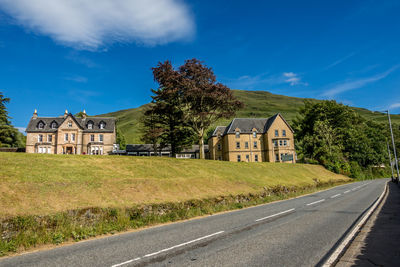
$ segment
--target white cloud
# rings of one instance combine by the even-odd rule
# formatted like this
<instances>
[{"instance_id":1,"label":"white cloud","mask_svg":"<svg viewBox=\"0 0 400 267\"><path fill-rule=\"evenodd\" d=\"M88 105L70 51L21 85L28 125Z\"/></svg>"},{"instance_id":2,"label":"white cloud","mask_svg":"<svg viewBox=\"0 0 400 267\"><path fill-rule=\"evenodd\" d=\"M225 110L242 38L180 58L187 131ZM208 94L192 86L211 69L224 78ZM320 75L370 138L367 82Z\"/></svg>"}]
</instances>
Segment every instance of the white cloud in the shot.
<instances>
[{"instance_id":1,"label":"white cloud","mask_svg":"<svg viewBox=\"0 0 400 267\"><path fill-rule=\"evenodd\" d=\"M57 42L69 46L80 49L96 50L100 47L117 42L134 42L149 45L163 44L174 41L190 38L194 31L194 22L187 7L179 0L0 0L0 8L14 18L17 23L37 33L49 36Z\"/></svg>"},{"instance_id":2,"label":"white cloud","mask_svg":"<svg viewBox=\"0 0 400 267\"><path fill-rule=\"evenodd\" d=\"M353 52L343 57L332 63L323 69L326 70L327 70L335 66L340 64L348 59L352 57L357 53Z\"/></svg>"},{"instance_id":3,"label":"white cloud","mask_svg":"<svg viewBox=\"0 0 400 267\"><path fill-rule=\"evenodd\" d=\"M398 103L394 103L389 106L389 109L395 109L400 108L400 102Z\"/></svg>"},{"instance_id":4,"label":"white cloud","mask_svg":"<svg viewBox=\"0 0 400 267\"><path fill-rule=\"evenodd\" d=\"M330 98L344 92L356 89L363 87L369 84L380 80L386 77L391 73L396 70L399 66L400 65L397 65L384 72L370 77L358 79L356 80L350 80L337 84L322 94L322 96L328 97Z\"/></svg>"},{"instance_id":5,"label":"white cloud","mask_svg":"<svg viewBox=\"0 0 400 267\"><path fill-rule=\"evenodd\" d=\"M308 84L301 81L301 79L298 74L291 72L284 72L283 74L285 82L290 84L291 86L298 85L303 85L307 86Z\"/></svg>"}]
</instances>

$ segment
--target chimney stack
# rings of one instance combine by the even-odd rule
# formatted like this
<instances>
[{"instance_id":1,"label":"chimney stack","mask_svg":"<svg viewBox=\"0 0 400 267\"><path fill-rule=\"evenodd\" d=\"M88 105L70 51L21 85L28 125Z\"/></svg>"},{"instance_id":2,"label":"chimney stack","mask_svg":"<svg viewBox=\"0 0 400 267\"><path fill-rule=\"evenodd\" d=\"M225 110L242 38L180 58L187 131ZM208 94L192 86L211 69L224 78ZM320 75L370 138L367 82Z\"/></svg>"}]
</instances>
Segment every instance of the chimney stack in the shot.
<instances>
[{"instance_id":1,"label":"chimney stack","mask_svg":"<svg viewBox=\"0 0 400 267\"><path fill-rule=\"evenodd\" d=\"M38 116L37 109L35 109L33 115L33 117L31 118L36 119Z\"/></svg>"},{"instance_id":2,"label":"chimney stack","mask_svg":"<svg viewBox=\"0 0 400 267\"><path fill-rule=\"evenodd\" d=\"M82 113L82 118L85 119L86 119L87 115L85 109L84 109Z\"/></svg>"}]
</instances>

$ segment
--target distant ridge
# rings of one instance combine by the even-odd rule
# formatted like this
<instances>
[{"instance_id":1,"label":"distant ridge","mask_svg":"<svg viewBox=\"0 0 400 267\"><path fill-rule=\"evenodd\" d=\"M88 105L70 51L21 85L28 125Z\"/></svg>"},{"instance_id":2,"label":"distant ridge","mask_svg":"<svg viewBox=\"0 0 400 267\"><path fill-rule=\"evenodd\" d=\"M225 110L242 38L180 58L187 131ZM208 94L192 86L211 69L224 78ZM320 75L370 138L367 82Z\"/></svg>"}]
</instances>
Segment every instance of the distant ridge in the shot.
<instances>
[{"instance_id":1,"label":"distant ridge","mask_svg":"<svg viewBox=\"0 0 400 267\"><path fill-rule=\"evenodd\" d=\"M316 99L306 98L292 97L274 94L266 91L257 91L233 90L236 97L245 104L245 108L236 113L235 117L254 118L264 118L269 117L277 113L280 112L289 123L295 118L298 113L298 109L303 106L304 100L321 101ZM99 115L99 116L116 117L117 119L117 126L125 136L126 141L128 144L137 143L141 143L140 136L141 135L139 121L143 111L148 104L136 108L121 110L114 112ZM387 117L382 112L374 112L366 109L353 107L355 111L364 117L378 122L387 123ZM400 115L391 115L392 121L394 123L400 123ZM215 124L214 127L218 125L227 125L232 118L227 120L222 120Z\"/></svg>"}]
</instances>

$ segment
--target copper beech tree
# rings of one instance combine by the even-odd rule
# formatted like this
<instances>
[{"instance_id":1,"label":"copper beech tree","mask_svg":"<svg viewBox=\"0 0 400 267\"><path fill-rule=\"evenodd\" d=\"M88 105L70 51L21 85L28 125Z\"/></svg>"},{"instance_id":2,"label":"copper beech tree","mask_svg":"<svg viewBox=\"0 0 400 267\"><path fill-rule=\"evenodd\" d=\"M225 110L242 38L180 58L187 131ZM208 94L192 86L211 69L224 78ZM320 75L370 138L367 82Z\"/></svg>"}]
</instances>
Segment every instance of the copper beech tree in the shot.
<instances>
[{"instance_id":1,"label":"copper beech tree","mask_svg":"<svg viewBox=\"0 0 400 267\"><path fill-rule=\"evenodd\" d=\"M154 79L158 82L160 86L157 90L152 90L155 95L153 98L153 109L159 109L168 102L173 105L172 111L175 113L176 119L179 123L178 128L183 129L190 128L192 135L194 134L194 140L199 143L200 151L200 158L205 159L204 148L204 137L208 128L219 119L224 118L229 118L235 115L236 111L243 107L243 103L236 98L228 87L216 81L216 77L211 69L197 59L190 59L177 69L174 69L170 61L166 61L157 65L153 70Z\"/></svg>"}]
</instances>

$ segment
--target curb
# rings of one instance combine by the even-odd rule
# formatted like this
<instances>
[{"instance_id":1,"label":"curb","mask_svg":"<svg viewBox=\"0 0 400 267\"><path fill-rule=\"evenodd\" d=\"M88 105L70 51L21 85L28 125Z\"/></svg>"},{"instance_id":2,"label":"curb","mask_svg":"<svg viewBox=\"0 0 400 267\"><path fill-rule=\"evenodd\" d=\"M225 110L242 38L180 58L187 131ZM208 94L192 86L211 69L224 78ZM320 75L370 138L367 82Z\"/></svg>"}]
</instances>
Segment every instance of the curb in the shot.
<instances>
[{"instance_id":1,"label":"curb","mask_svg":"<svg viewBox=\"0 0 400 267\"><path fill-rule=\"evenodd\" d=\"M360 230L366 223L383 199L388 192L388 182L387 182L383 191L379 198L377 199L373 205L366 213L357 224L353 229L338 246L335 250L326 261L321 265L324 267L329 267L334 266L345 252Z\"/></svg>"}]
</instances>

